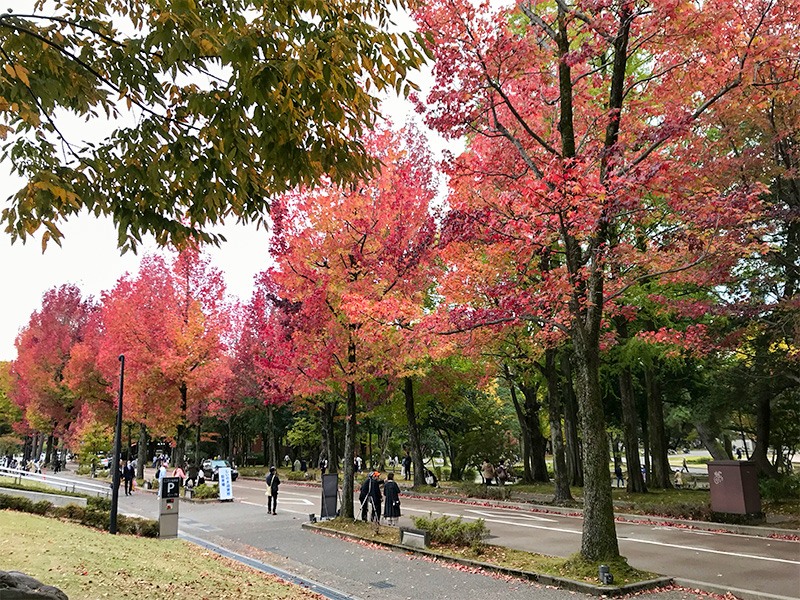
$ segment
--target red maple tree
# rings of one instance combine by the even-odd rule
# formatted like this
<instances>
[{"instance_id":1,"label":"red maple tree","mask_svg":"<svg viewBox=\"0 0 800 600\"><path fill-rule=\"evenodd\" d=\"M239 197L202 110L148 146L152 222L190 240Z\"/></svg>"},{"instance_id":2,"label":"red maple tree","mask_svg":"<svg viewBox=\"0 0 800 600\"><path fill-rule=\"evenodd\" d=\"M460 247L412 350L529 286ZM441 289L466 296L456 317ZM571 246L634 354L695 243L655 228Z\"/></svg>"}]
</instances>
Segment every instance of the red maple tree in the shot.
<instances>
[{"instance_id":1,"label":"red maple tree","mask_svg":"<svg viewBox=\"0 0 800 600\"><path fill-rule=\"evenodd\" d=\"M612 341L606 318L624 310L624 295L643 282L722 282L752 241L748 226L758 213L761 186L730 179L722 186L707 156L726 162L716 125L718 115L758 84L759 65L787 56L797 56L798 3L713 1L702 4L657 0L645 3L580 1L533 4L526 1L500 11L464 0L435 0L418 10L417 20L433 42L436 84L428 99L428 123L450 136L470 135L470 149L453 164L453 192L443 236L451 243L452 283L444 283L446 289L478 282L491 305L454 310L451 316L456 328L534 321L544 335L568 337L574 349L585 463L583 556L594 561L618 556L611 496L606 437L599 374L601 344ZM477 256L464 245L480 239L483 251Z\"/></svg>"},{"instance_id":2,"label":"red maple tree","mask_svg":"<svg viewBox=\"0 0 800 600\"><path fill-rule=\"evenodd\" d=\"M43 296L41 308L33 313L27 326L23 328L16 340L17 358L13 363L11 373L12 386L9 395L13 402L22 409L24 420L18 425L28 430L48 437L51 445L54 437L68 440L75 436L76 428L72 426L81 410L82 398L72 393L66 383L65 370L77 345L81 343L91 326L92 314L96 309L93 299L83 299L78 286L68 284L48 290ZM48 458L51 454L52 446L48 450Z\"/></svg>"},{"instance_id":3,"label":"red maple tree","mask_svg":"<svg viewBox=\"0 0 800 600\"><path fill-rule=\"evenodd\" d=\"M270 351L263 358L270 368L279 367L287 373L285 384L294 395L312 396L323 392L341 394L346 404L346 428L344 450L343 516L353 516L353 462L355 447L357 403L360 387L378 377L393 377L404 367L403 340L409 327L421 319L426 291L430 287L431 256L437 228L429 209L435 190L431 166L423 141L411 132L398 133L385 129L374 133L364 142L373 157L381 161L382 167L372 180L355 182L347 187L327 186L287 196L274 206L273 254L276 258L276 268L264 274L260 285L264 297L271 300L276 315L267 322Z\"/></svg>"}]
</instances>

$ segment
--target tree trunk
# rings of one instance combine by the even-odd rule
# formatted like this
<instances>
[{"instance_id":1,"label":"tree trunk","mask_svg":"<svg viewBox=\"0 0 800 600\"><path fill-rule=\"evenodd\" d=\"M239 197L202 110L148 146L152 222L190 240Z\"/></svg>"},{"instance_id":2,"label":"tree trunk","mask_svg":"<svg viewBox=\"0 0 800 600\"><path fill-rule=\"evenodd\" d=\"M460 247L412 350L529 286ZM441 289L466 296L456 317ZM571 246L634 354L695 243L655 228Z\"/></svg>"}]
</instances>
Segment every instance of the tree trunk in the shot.
<instances>
[{"instance_id":1,"label":"tree trunk","mask_svg":"<svg viewBox=\"0 0 800 600\"><path fill-rule=\"evenodd\" d=\"M201 464L201 450L202 428L202 416L198 421L196 428L195 437L195 449L194 464L199 467Z\"/></svg>"},{"instance_id":2,"label":"tree trunk","mask_svg":"<svg viewBox=\"0 0 800 600\"><path fill-rule=\"evenodd\" d=\"M623 422L626 462L628 473L626 489L630 493L646 493L647 489L641 470L641 465L639 456L639 417L636 407L633 384L633 378L629 367L620 365L620 371L618 376ZM624 343L628 338L628 322L622 317L617 317L615 322L620 338L620 342Z\"/></svg>"},{"instance_id":3,"label":"tree trunk","mask_svg":"<svg viewBox=\"0 0 800 600\"><path fill-rule=\"evenodd\" d=\"M147 449L148 439L147 428L144 422L140 422L137 452L136 478L140 479L144 479L144 468L147 457Z\"/></svg>"},{"instance_id":4,"label":"tree trunk","mask_svg":"<svg viewBox=\"0 0 800 600\"><path fill-rule=\"evenodd\" d=\"M176 445L175 452L175 458L174 462L175 466L182 466L185 460L186 438L188 429L186 416L188 405L188 386L183 382L180 386L181 402L181 411L180 420L177 427Z\"/></svg>"},{"instance_id":5,"label":"tree trunk","mask_svg":"<svg viewBox=\"0 0 800 600\"><path fill-rule=\"evenodd\" d=\"M550 480L545 457L546 451L546 440L541 431L540 417L539 414L540 405L537 397L538 387L519 384L518 385L525 399L524 407L524 411L531 438L531 448L530 446L532 469L532 477L533 481L549 482Z\"/></svg>"},{"instance_id":6,"label":"tree trunk","mask_svg":"<svg viewBox=\"0 0 800 600\"><path fill-rule=\"evenodd\" d=\"M274 407L271 405L266 405L267 419L267 437L265 441L265 444L267 448L265 453L267 456L268 462L266 466L275 466L276 468L280 465L276 445L276 441L274 417Z\"/></svg>"},{"instance_id":7,"label":"tree trunk","mask_svg":"<svg viewBox=\"0 0 800 600\"><path fill-rule=\"evenodd\" d=\"M44 449L45 437L43 433L37 433L35 448L33 456L34 460L39 460L39 458L43 452Z\"/></svg>"},{"instance_id":8,"label":"tree trunk","mask_svg":"<svg viewBox=\"0 0 800 600\"><path fill-rule=\"evenodd\" d=\"M425 485L424 475L423 458L421 446L416 419L415 406L413 392L413 379L407 375L404 379L404 391L406 415L408 425L410 452L412 461L414 488Z\"/></svg>"},{"instance_id":9,"label":"tree trunk","mask_svg":"<svg viewBox=\"0 0 800 600\"><path fill-rule=\"evenodd\" d=\"M338 449L336 441L335 420L335 416L338 409L338 400L333 400L325 403L323 413L323 417L328 434L326 440L326 445L325 449L328 461L328 472L334 474L338 473Z\"/></svg>"},{"instance_id":10,"label":"tree trunk","mask_svg":"<svg viewBox=\"0 0 800 600\"><path fill-rule=\"evenodd\" d=\"M625 442L625 452L627 468L627 483L626 488L629 493L647 493L647 488L642 473L640 460L638 424L639 418L637 413L631 371L625 366L619 374L620 393L623 417Z\"/></svg>"},{"instance_id":11,"label":"tree trunk","mask_svg":"<svg viewBox=\"0 0 800 600\"><path fill-rule=\"evenodd\" d=\"M226 459L233 462L234 448L233 416L229 416L227 423L228 429L227 442Z\"/></svg>"},{"instance_id":12,"label":"tree trunk","mask_svg":"<svg viewBox=\"0 0 800 600\"><path fill-rule=\"evenodd\" d=\"M54 437L51 433L47 438L45 454L45 459L44 463L49 466L52 464L53 448L53 443Z\"/></svg>"},{"instance_id":13,"label":"tree trunk","mask_svg":"<svg viewBox=\"0 0 800 600\"><path fill-rule=\"evenodd\" d=\"M561 369L564 376L563 394L564 402L564 423L566 443L566 459L570 485L580 487L584 485L582 452L578 432L578 405L574 390L572 371L572 365L568 354L564 351L561 356Z\"/></svg>"},{"instance_id":14,"label":"tree trunk","mask_svg":"<svg viewBox=\"0 0 800 600\"><path fill-rule=\"evenodd\" d=\"M581 549L583 557L593 562L618 557L619 553L615 527L609 468L609 454L599 376L599 344L584 344L581 335L573 335L573 343L575 347L580 409L585 474L583 531Z\"/></svg>"},{"instance_id":15,"label":"tree trunk","mask_svg":"<svg viewBox=\"0 0 800 600\"><path fill-rule=\"evenodd\" d=\"M512 400L518 419L520 426L522 440L523 470L522 483L533 483L533 478L531 460L532 437L528 420L524 410L519 401L516 392L516 387L507 364L503 364L503 371L510 390Z\"/></svg>"},{"instance_id":16,"label":"tree trunk","mask_svg":"<svg viewBox=\"0 0 800 600\"><path fill-rule=\"evenodd\" d=\"M343 473L341 517L354 519L354 505L353 501L354 487L354 462L357 430L356 419L356 391L354 382L348 382L347 385L345 437L344 448Z\"/></svg>"},{"instance_id":17,"label":"tree trunk","mask_svg":"<svg viewBox=\"0 0 800 600\"><path fill-rule=\"evenodd\" d=\"M698 434L700 440L711 455L714 460L728 460L729 458L725 450L716 437L712 434L710 429L705 423L695 422L694 426Z\"/></svg>"},{"instance_id":18,"label":"tree trunk","mask_svg":"<svg viewBox=\"0 0 800 600\"><path fill-rule=\"evenodd\" d=\"M379 469L381 472L386 471L386 453L393 429L393 428L387 425L383 425L380 430L379 437L380 456Z\"/></svg>"},{"instance_id":19,"label":"tree trunk","mask_svg":"<svg viewBox=\"0 0 800 600\"><path fill-rule=\"evenodd\" d=\"M759 473L767 476L773 478L777 477L777 469L769 460L767 454L770 439L771 415L771 405L769 395L769 387L763 386L758 396L756 406L756 414L757 418L756 429L756 441L751 460L755 462Z\"/></svg>"},{"instance_id":20,"label":"tree trunk","mask_svg":"<svg viewBox=\"0 0 800 600\"><path fill-rule=\"evenodd\" d=\"M649 481L650 488L661 489L672 489L671 475L672 471L668 461L668 451L664 426L663 411L663 402L660 387L657 376L653 367L645 367L645 384L648 407L648 424L652 465L652 476Z\"/></svg>"},{"instance_id":21,"label":"tree trunk","mask_svg":"<svg viewBox=\"0 0 800 600\"><path fill-rule=\"evenodd\" d=\"M559 389L559 377L556 367L556 349L545 349L545 364L542 371L544 375L547 387L549 420L553 455L554 482L555 486L554 503L559 504L573 501L569 487L568 476L561 424L561 405Z\"/></svg>"}]
</instances>

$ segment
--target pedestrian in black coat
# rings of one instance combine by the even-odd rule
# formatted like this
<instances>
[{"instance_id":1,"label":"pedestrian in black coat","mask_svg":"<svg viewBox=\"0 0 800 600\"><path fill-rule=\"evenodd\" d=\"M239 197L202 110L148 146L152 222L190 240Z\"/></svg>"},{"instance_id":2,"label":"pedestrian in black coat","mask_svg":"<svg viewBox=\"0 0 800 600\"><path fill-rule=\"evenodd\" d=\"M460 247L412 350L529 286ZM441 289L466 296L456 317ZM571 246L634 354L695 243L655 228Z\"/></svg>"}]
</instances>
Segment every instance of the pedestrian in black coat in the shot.
<instances>
[{"instance_id":1,"label":"pedestrian in black coat","mask_svg":"<svg viewBox=\"0 0 800 600\"><path fill-rule=\"evenodd\" d=\"M394 480L394 473L388 473L386 482L383 490L385 500L384 511L384 516L386 517L388 525L392 526L396 526L399 518L401 515L399 494L400 496L400 489L398 485Z\"/></svg>"},{"instance_id":2,"label":"pedestrian in black coat","mask_svg":"<svg viewBox=\"0 0 800 600\"><path fill-rule=\"evenodd\" d=\"M133 466L127 461L125 461L125 464L122 470L122 476L124 480L124 488L126 496L131 495L133 490L133 482L135 475L135 471Z\"/></svg>"},{"instance_id":3,"label":"pedestrian in black coat","mask_svg":"<svg viewBox=\"0 0 800 600\"><path fill-rule=\"evenodd\" d=\"M362 484L359 496L359 500L361 503L361 516L363 521L367 522L367 516L368 508L372 505L371 521L379 522L381 514L381 501L382 497L380 487L383 482L379 479L380 473L376 471L368 476Z\"/></svg>"},{"instance_id":4,"label":"pedestrian in black coat","mask_svg":"<svg viewBox=\"0 0 800 600\"><path fill-rule=\"evenodd\" d=\"M267 497L267 502L268 514L276 515L278 491L278 488L280 484L280 480L275 466L271 466L269 474L266 477L266 483L267 489L266 493Z\"/></svg>"}]
</instances>

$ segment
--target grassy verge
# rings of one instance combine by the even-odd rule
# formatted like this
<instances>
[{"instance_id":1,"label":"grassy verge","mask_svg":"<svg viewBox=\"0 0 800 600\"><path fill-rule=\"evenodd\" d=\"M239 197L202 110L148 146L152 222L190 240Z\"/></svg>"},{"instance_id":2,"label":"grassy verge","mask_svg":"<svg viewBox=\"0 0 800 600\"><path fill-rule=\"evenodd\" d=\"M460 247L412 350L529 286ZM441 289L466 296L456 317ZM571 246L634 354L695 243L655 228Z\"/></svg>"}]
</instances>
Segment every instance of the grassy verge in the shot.
<instances>
[{"instance_id":1,"label":"grassy verge","mask_svg":"<svg viewBox=\"0 0 800 600\"><path fill-rule=\"evenodd\" d=\"M19 570L49 585L54 585L66 593L71 600L95 600L99 598L124 598L134 600L184 599L199 600L203 598L249 600L265 598L295 600L321 597L302 588L288 584L180 540L159 541L125 536L113 536L86 528L32 515L4 511L1 516L3 523L3 569Z\"/></svg>"},{"instance_id":2,"label":"grassy verge","mask_svg":"<svg viewBox=\"0 0 800 600\"><path fill-rule=\"evenodd\" d=\"M599 585L598 564L586 562L578 555L568 558L561 558L538 554L491 545L484 545L480 548L433 544L429 550L444 556L472 560L507 568L527 571ZM399 530L392 527L381 526L348 519L335 519L319 523L320 527L336 532L347 533L371 541L395 544L399 544ZM649 580L658 577L657 574L638 570L629 566L624 558L620 558L616 561L607 562L615 579L615 586Z\"/></svg>"}]
</instances>

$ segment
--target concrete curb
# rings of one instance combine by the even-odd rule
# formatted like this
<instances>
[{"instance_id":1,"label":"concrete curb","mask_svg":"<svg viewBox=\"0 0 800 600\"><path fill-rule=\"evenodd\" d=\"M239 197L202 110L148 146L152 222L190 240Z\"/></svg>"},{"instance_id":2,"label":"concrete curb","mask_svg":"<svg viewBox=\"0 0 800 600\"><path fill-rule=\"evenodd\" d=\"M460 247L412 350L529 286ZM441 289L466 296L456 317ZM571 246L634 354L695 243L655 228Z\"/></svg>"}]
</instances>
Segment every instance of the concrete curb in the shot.
<instances>
[{"instance_id":1,"label":"concrete curb","mask_svg":"<svg viewBox=\"0 0 800 600\"><path fill-rule=\"evenodd\" d=\"M232 551L213 543L182 533L179 538L212 551L223 556L236 561L263 572L274 575L286 581L303 587L319 594L330 600L360 600L357 597L305 578L300 577L282 569Z\"/></svg>"},{"instance_id":2,"label":"concrete curb","mask_svg":"<svg viewBox=\"0 0 800 600\"><path fill-rule=\"evenodd\" d=\"M38 492L11 488L0 487L0 494L19 497L23 497L35 502L43 501L47 501L56 506L64 507L71 504L85 507L87 504L87 498L83 497L67 496L42 492Z\"/></svg>"},{"instance_id":3,"label":"concrete curb","mask_svg":"<svg viewBox=\"0 0 800 600\"><path fill-rule=\"evenodd\" d=\"M674 585L690 589L699 589L705 592L722 595L731 594L743 600L797 600L797 597L790 597L772 594L768 594L756 591L702 582L679 578L673 578Z\"/></svg>"},{"instance_id":4,"label":"concrete curb","mask_svg":"<svg viewBox=\"0 0 800 600\"><path fill-rule=\"evenodd\" d=\"M602 586L585 583L569 579L546 575L533 572L509 568L482 562L459 558L397 544L376 541L351 534L328 529L315 524L306 522L301 524L303 528L329 535L359 541L367 542L388 548L394 551L425 556L445 562L449 562L534 582L571 591L597 596L623 596L629 594L661 588L672 584L672 579L666 577L620 586Z\"/></svg>"}]
</instances>

